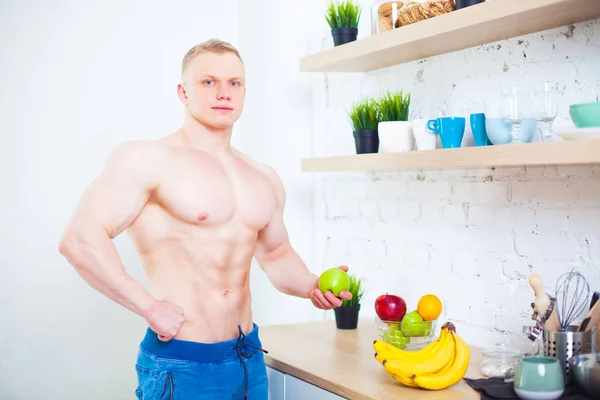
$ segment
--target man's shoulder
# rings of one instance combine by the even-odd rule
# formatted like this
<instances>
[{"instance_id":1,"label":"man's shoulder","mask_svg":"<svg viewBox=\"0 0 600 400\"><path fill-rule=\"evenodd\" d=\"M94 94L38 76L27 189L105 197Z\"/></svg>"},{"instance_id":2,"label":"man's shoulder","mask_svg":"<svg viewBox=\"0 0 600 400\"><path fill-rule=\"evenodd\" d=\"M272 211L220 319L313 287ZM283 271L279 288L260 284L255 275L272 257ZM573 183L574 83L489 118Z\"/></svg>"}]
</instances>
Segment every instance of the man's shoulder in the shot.
<instances>
[{"instance_id":1,"label":"man's shoulder","mask_svg":"<svg viewBox=\"0 0 600 400\"><path fill-rule=\"evenodd\" d=\"M236 150L237 155L244 161L260 172L261 174L265 175L265 177L271 181L276 181L273 183L280 183L281 180L276 170L272 167L264 163L251 158L249 155L243 153L238 150Z\"/></svg>"},{"instance_id":2,"label":"man's shoulder","mask_svg":"<svg viewBox=\"0 0 600 400\"><path fill-rule=\"evenodd\" d=\"M266 164L253 159L249 156L238 151L239 156L247 163L253 167L267 179L271 186L274 190L278 198L281 203L285 203L286 194L285 193L285 189L282 180L276 170L272 167Z\"/></svg>"},{"instance_id":3,"label":"man's shoulder","mask_svg":"<svg viewBox=\"0 0 600 400\"><path fill-rule=\"evenodd\" d=\"M165 164L165 145L156 140L134 140L122 142L115 146L109 154L105 162L104 172L108 176L122 175L126 179L141 179L142 181L153 182L158 181L162 170Z\"/></svg>"},{"instance_id":4,"label":"man's shoulder","mask_svg":"<svg viewBox=\"0 0 600 400\"><path fill-rule=\"evenodd\" d=\"M120 163L141 162L145 161L150 162L156 162L156 158L160 156L164 151L165 146L156 140L144 139L139 140L134 140L122 142L115 146L108 156L108 161Z\"/></svg>"},{"instance_id":5,"label":"man's shoulder","mask_svg":"<svg viewBox=\"0 0 600 400\"><path fill-rule=\"evenodd\" d=\"M266 176L266 178L273 182L277 184L281 183L281 180L278 173L277 172L274 168L266 164L259 162L255 161L257 169Z\"/></svg>"}]
</instances>

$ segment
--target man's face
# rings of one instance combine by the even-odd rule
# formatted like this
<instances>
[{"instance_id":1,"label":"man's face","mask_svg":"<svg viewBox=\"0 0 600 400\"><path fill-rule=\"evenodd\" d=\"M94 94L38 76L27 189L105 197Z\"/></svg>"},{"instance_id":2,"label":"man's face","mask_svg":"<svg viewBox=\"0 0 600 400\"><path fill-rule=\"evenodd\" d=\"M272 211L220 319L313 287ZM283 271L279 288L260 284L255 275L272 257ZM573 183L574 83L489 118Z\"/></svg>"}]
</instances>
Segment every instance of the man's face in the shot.
<instances>
[{"instance_id":1,"label":"man's face","mask_svg":"<svg viewBox=\"0 0 600 400\"><path fill-rule=\"evenodd\" d=\"M189 107L190 112L194 118L204 125L217 129L230 129L240 116L243 110L246 91L244 67L240 59L233 53L214 54L209 52L200 54L188 65L183 77L183 81L178 90L180 100Z\"/></svg>"}]
</instances>

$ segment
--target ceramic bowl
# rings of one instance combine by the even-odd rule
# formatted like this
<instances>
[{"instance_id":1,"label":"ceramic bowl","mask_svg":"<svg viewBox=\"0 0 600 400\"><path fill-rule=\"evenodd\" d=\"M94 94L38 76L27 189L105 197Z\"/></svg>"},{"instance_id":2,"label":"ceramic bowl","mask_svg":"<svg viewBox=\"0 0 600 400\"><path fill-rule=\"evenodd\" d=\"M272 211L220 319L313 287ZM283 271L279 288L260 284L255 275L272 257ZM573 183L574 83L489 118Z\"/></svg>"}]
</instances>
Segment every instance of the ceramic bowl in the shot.
<instances>
[{"instance_id":1,"label":"ceramic bowl","mask_svg":"<svg viewBox=\"0 0 600 400\"><path fill-rule=\"evenodd\" d=\"M507 144L512 142L512 137L511 133L512 129L512 123L506 119L502 118L486 118L486 129L489 140L495 145ZM520 142L527 143L531 142L536 131L536 122L535 118L526 118L521 123Z\"/></svg>"},{"instance_id":2,"label":"ceramic bowl","mask_svg":"<svg viewBox=\"0 0 600 400\"><path fill-rule=\"evenodd\" d=\"M587 103L577 104L571 105L569 110L571 118L576 127L580 128L595 127L600 127L600 102L594 102L592 103Z\"/></svg>"},{"instance_id":3,"label":"ceramic bowl","mask_svg":"<svg viewBox=\"0 0 600 400\"><path fill-rule=\"evenodd\" d=\"M600 395L600 353L588 353L571 357L569 360L569 375L570 379L575 381L589 396Z\"/></svg>"},{"instance_id":4,"label":"ceramic bowl","mask_svg":"<svg viewBox=\"0 0 600 400\"><path fill-rule=\"evenodd\" d=\"M521 358L515 371L514 382L514 390L518 398L525 400L555 400L560 398L564 392L565 387L564 382L564 374L560 364L557 358L553 357L536 355Z\"/></svg>"}]
</instances>

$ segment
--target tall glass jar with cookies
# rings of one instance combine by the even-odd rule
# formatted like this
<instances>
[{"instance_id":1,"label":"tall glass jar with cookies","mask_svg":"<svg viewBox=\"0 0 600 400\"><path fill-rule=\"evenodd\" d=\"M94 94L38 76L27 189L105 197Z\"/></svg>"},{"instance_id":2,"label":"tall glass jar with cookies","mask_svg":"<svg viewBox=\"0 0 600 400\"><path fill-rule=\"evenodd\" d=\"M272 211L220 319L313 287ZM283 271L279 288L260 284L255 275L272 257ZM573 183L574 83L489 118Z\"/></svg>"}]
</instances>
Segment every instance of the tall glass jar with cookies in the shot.
<instances>
[{"instance_id":1,"label":"tall glass jar with cookies","mask_svg":"<svg viewBox=\"0 0 600 400\"><path fill-rule=\"evenodd\" d=\"M372 35L374 35L395 29L400 27L399 13L400 9L404 6L404 2L400 1L384 0L376 0L371 7L372 27Z\"/></svg>"}]
</instances>

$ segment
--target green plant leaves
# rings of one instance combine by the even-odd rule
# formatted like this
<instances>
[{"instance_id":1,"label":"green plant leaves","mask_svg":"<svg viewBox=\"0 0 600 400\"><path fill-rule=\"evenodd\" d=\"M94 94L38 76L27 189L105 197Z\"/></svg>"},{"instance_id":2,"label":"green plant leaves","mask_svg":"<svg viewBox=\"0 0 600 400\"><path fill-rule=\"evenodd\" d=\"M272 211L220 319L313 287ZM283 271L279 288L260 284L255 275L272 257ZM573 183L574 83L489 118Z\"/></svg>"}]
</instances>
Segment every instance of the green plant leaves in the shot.
<instances>
[{"instance_id":1,"label":"green plant leaves","mask_svg":"<svg viewBox=\"0 0 600 400\"><path fill-rule=\"evenodd\" d=\"M336 3L334 0L331 0L329 5L325 14L325 18L331 29L342 28L357 28L360 21L361 12L361 8L351 0L343 0Z\"/></svg>"},{"instance_id":2,"label":"green plant leaves","mask_svg":"<svg viewBox=\"0 0 600 400\"><path fill-rule=\"evenodd\" d=\"M362 280L353 275L349 275L350 285L348 290L352 295L352 300L343 300L342 306L355 306L359 304L364 294L365 290Z\"/></svg>"},{"instance_id":3,"label":"green plant leaves","mask_svg":"<svg viewBox=\"0 0 600 400\"><path fill-rule=\"evenodd\" d=\"M410 93L404 96L402 90L394 92L386 91L379 99L377 103L381 121L407 121L408 117L411 97Z\"/></svg>"},{"instance_id":4,"label":"green plant leaves","mask_svg":"<svg viewBox=\"0 0 600 400\"><path fill-rule=\"evenodd\" d=\"M366 98L354 104L352 108L348 113L354 131L376 130L379 122L379 115L376 102L372 99Z\"/></svg>"},{"instance_id":5,"label":"green plant leaves","mask_svg":"<svg viewBox=\"0 0 600 400\"><path fill-rule=\"evenodd\" d=\"M386 91L377 99L365 98L354 104L351 109L347 112L350 118L352 127L354 131L377 130L379 122L392 121L407 121L408 119L411 97L410 93L404 95L402 90L394 92Z\"/></svg>"}]
</instances>

